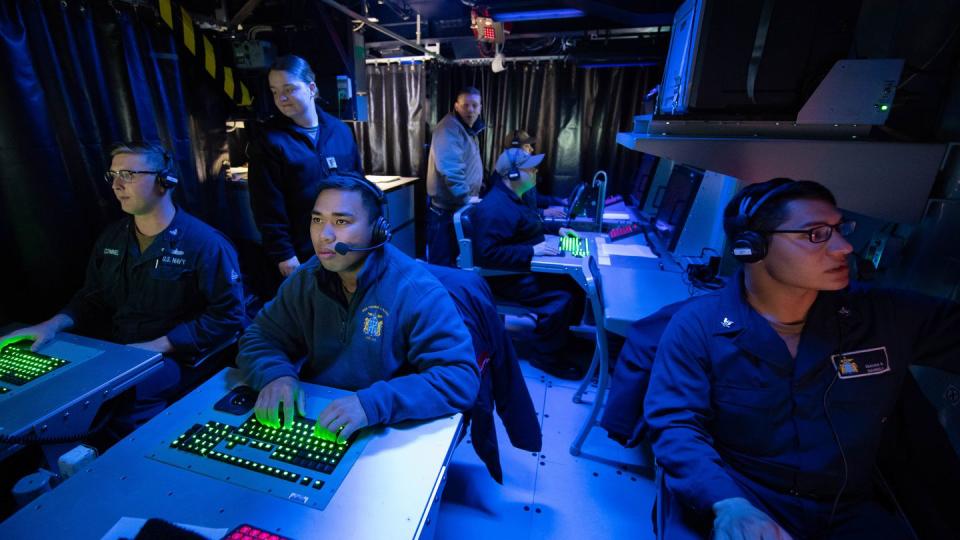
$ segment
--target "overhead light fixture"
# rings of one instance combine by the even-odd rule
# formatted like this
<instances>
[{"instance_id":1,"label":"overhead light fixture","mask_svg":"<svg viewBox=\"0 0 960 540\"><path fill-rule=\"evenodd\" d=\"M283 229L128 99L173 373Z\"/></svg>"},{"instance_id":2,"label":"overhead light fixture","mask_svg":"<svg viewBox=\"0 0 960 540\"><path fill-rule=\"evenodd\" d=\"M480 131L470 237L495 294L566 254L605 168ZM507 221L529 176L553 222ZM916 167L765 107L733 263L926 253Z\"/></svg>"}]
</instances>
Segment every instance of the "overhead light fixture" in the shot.
<instances>
[{"instance_id":1,"label":"overhead light fixture","mask_svg":"<svg viewBox=\"0 0 960 540\"><path fill-rule=\"evenodd\" d=\"M552 19L577 18L585 16L585 13L581 10L569 8L554 9L510 12L503 12L492 15L493 20L500 22L509 22L530 21Z\"/></svg>"}]
</instances>

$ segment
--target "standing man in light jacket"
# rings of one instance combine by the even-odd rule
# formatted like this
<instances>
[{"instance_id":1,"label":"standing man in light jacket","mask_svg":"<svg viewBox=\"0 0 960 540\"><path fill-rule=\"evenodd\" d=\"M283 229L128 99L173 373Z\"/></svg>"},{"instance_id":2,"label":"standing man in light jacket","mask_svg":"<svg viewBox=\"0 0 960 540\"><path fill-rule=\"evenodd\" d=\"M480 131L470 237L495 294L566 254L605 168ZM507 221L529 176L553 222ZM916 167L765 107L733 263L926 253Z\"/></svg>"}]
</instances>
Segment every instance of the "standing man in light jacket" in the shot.
<instances>
[{"instance_id":1,"label":"standing man in light jacket","mask_svg":"<svg viewBox=\"0 0 960 540\"><path fill-rule=\"evenodd\" d=\"M458 93L453 112L449 113L438 123L433 132L427 172L427 187L429 198L427 220L427 258L430 263L445 266L454 266L458 250L453 224L453 213L479 196L484 174L477 136L486 127L481 117L481 100L480 91L473 87L464 87Z\"/></svg>"},{"instance_id":2,"label":"standing man in light jacket","mask_svg":"<svg viewBox=\"0 0 960 540\"><path fill-rule=\"evenodd\" d=\"M277 296L260 312L240 342L238 364L259 394L255 409L259 421L278 427L281 402L285 424L292 423L295 409L304 414L300 380L353 391L350 395L333 401L317 418L317 434L338 433L343 440L365 426L386 425L405 420L435 418L472 407L479 388L478 370L470 335L446 290L423 266L387 243L389 226L383 217L384 196L378 187L360 176L332 175L322 180L311 217L310 232L316 255L305 263L282 284Z\"/></svg>"}]
</instances>

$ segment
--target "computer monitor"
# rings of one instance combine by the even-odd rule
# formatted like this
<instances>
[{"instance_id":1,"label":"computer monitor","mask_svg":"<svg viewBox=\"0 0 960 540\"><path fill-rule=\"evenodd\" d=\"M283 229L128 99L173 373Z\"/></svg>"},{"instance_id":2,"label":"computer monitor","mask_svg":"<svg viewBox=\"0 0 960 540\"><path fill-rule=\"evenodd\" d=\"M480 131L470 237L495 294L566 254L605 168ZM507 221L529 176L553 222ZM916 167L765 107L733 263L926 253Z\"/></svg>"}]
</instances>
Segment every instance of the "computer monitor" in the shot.
<instances>
[{"instance_id":1,"label":"computer monitor","mask_svg":"<svg viewBox=\"0 0 960 540\"><path fill-rule=\"evenodd\" d=\"M764 119L793 119L820 82L836 62L849 56L861 8L861 1L808 0L803 2L767 2L759 0L728 2L716 0L685 0L675 13L659 98L659 110L662 115L683 115L704 118L739 118L755 115Z\"/></svg>"},{"instance_id":2,"label":"computer monitor","mask_svg":"<svg viewBox=\"0 0 960 540\"><path fill-rule=\"evenodd\" d=\"M569 226L571 221L583 213L584 213L588 204L591 190L587 189L587 184L583 182L579 182L575 186L568 197L568 204L565 213L566 217L565 226Z\"/></svg>"},{"instance_id":3,"label":"computer monitor","mask_svg":"<svg viewBox=\"0 0 960 540\"><path fill-rule=\"evenodd\" d=\"M645 153L642 155L641 160L634 175L630 190L627 194L627 203L631 206L638 208L643 208L645 202L649 192L660 157Z\"/></svg>"},{"instance_id":4,"label":"computer monitor","mask_svg":"<svg viewBox=\"0 0 960 540\"><path fill-rule=\"evenodd\" d=\"M654 229L668 251L673 251L676 245L704 176L704 170L680 164L675 164L659 205L654 222Z\"/></svg>"}]
</instances>

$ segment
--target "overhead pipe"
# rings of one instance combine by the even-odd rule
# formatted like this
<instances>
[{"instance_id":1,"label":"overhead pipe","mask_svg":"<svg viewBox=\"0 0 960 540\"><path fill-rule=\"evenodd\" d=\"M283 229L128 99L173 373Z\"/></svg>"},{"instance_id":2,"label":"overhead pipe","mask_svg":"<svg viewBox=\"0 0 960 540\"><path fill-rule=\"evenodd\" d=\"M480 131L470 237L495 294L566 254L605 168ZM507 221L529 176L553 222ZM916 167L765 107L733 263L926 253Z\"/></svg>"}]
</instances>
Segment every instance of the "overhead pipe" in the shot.
<instances>
[{"instance_id":1,"label":"overhead pipe","mask_svg":"<svg viewBox=\"0 0 960 540\"><path fill-rule=\"evenodd\" d=\"M321 2L356 20L360 20L370 27L386 35L407 46L417 50L443 63L447 63L448 59L427 49L420 45L392 31L340 4L334 0L318 0Z\"/></svg>"}]
</instances>

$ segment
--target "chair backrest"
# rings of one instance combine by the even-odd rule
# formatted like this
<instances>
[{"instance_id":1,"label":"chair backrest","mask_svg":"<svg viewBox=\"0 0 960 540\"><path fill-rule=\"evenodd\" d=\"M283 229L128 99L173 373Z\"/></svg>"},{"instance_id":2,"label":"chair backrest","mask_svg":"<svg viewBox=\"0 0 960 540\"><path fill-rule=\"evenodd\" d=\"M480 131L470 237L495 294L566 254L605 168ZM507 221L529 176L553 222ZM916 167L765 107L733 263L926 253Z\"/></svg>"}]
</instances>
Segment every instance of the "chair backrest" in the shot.
<instances>
[{"instance_id":1,"label":"chair backrest","mask_svg":"<svg viewBox=\"0 0 960 540\"><path fill-rule=\"evenodd\" d=\"M469 215L474 205L468 204L459 209L453 216L454 225L459 251L456 261L458 267L467 270L474 270L472 241L473 229Z\"/></svg>"},{"instance_id":2,"label":"chair backrest","mask_svg":"<svg viewBox=\"0 0 960 540\"><path fill-rule=\"evenodd\" d=\"M473 251L473 239L474 229L471 222L471 214L476 205L468 204L457 211L454 215L453 220L459 251L456 261L458 268L475 272L482 276L496 276L523 273L518 271L510 270L485 269L476 264Z\"/></svg>"},{"instance_id":3,"label":"chair backrest","mask_svg":"<svg viewBox=\"0 0 960 540\"><path fill-rule=\"evenodd\" d=\"M586 286L587 297L593 315L595 328L596 328L598 352L605 358L608 353L607 344L607 338L604 325L604 310L603 289L601 275L598 263L594 255L591 254L583 258L582 265L582 270Z\"/></svg>"},{"instance_id":4,"label":"chair backrest","mask_svg":"<svg viewBox=\"0 0 960 540\"><path fill-rule=\"evenodd\" d=\"M227 351L238 343L240 335L236 333L225 340L202 355L192 356L185 356L173 355L183 369L192 369L197 370L209 364L218 364L214 371L218 371L224 367L228 367L227 364L232 363L236 356L235 352L231 353Z\"/></svg>"}]
</instances>

